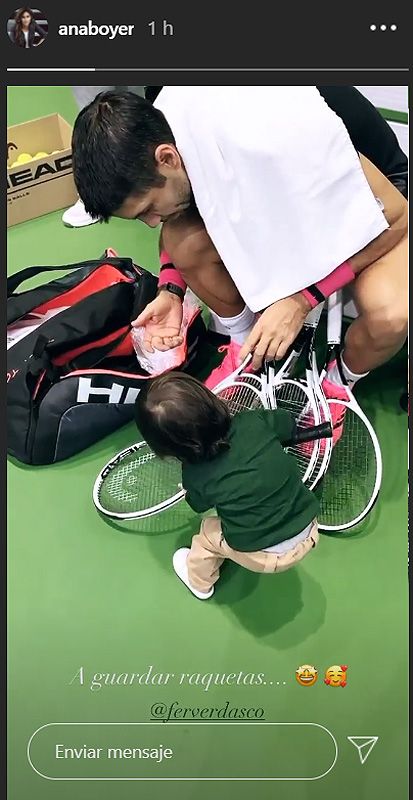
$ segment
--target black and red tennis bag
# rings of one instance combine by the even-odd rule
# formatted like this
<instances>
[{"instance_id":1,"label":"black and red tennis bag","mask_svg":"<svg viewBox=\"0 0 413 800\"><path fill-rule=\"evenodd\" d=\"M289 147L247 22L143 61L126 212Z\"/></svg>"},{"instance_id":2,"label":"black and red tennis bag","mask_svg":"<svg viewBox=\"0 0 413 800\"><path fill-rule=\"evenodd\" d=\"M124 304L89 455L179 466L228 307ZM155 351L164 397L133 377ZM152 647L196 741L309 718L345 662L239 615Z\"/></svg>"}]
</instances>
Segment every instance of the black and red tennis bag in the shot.
<instances>
[{"instance_id":1,"label":"black and red tennis bag","mask_svg":"<svg viewBox=\"0 0 413 800\"><path fill-rule=\"evenodd\" d=\"M149 377L138 362L130 336L131 322L156 295L158 278L127 258L105 257L101 259L63 267L33 267L25 269L9 278L7 307L8 327L7 404L8 453L26 464L44 465L63 460L82 450L132 419L135 400L144 381ZM186 360L182 368L191 371L191 366L206 329L197 309L188 328L186 344ZM23 282L41 273L63 269L70 271L67 275L27 291L15 292Z\"/></svg>"}]
</instances>

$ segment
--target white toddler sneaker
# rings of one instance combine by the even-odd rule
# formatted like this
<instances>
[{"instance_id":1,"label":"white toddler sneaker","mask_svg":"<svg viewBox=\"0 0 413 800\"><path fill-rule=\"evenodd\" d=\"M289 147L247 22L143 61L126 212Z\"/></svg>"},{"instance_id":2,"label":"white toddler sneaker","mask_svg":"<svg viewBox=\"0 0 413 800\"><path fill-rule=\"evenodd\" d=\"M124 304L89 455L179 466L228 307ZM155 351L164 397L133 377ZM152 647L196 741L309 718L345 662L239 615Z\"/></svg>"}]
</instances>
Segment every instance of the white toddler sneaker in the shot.
<instances>
[{"instance_id":1,"label":"white toddler sneaker","mask_svg":"<svg viewBox=\"0 0 413 800\"><path fill-rule=\"evenodd\" d=\"M201 600L209 599L214 593L214 588L213 586L209 592L201 592L192 587L189 581L187 563L187 559L190 549L188 548L181 548L176 551L173 557L173 567L176 574L192 593L196 597Z\"/></svg>"}]
</instances>

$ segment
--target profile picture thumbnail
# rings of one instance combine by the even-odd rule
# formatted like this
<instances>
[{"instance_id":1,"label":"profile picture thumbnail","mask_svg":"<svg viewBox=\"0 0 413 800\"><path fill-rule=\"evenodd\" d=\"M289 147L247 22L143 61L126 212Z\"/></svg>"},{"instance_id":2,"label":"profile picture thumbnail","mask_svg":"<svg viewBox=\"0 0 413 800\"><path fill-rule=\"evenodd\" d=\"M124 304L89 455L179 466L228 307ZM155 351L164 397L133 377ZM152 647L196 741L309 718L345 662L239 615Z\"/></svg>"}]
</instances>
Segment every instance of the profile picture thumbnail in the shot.
<instances>
[{"instance_id":1,"label":"profile picture thumbnail","mask_svg":"<svg viewBox=\"0 0 413 800\"><path fill-rule=\"evenodd\" d=\"M15 10L8 20L7 32L11 41L19 47L27 49L27 48L36 47L43 43L48 34L48 22L44 14L40 9L24 6Z\"/></svg>"}]
</instances>

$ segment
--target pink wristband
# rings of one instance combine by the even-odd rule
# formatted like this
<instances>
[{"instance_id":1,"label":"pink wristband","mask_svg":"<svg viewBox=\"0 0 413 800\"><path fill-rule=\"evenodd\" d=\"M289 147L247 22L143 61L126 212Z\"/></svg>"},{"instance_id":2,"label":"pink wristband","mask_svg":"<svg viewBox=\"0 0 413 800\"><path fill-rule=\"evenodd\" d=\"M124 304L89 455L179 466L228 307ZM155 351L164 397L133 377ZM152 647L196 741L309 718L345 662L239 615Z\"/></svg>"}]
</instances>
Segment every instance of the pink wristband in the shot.
<instances>
[{"instance_id":1,"label":"pink wristband","mask_svg":"<svg viewBox=\"0 0 413 800\"><path fill-rule=\"evenodd\" d=\"M178 286L185 293L187 286L179 271L175 267L166 251L161 251L160 258L161 268L158 280L158 286L164 285L167 283L172 283Z\"/></svg>"},{"instance_id":2,"label":"pink wristband","mask_svg":"<svg viewBox=\"0 0 413 800\"><path fill-rule=\"evenodd\" d=\"M355 274L348 260L335 269L327 276L316 283L308 287L300 292L306 297L312 309L329 296L354 280Z\"/></svg>"},{"instance_id":3,"label":"pink wristband","mask_svg":"<svg viewBox=\"0 0 413 800\"><path fill-rule=\"evenodd\" d=\"M160 262L161 266L165 265L166 264L172 264L172 260L169 255L164 249L160 254Z\"/></svg>"}]
</instances>

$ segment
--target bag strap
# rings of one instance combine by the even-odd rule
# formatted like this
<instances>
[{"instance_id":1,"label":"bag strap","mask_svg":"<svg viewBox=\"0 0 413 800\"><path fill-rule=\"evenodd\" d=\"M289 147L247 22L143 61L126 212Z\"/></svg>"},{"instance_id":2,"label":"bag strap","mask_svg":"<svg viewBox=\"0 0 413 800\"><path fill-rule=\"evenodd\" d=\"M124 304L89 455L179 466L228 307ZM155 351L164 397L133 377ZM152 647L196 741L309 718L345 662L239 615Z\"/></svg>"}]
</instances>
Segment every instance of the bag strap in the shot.
<instances>
[{"instance_id":1,"label":"bag strap","mask_svg":"<svg viewBox=\"0 0 413 800\"><path fill-rule=\"evenodd\" d=\"M135 288L133 284L123 282L107 287L97 295L91 295L77 304L87 319L93 319L99 324L99 316L103 319L112 319L111 326L114 332L126 327L126 333L119 334L115 339L104 344L96 344L93 340L93 334L89 335L87 329L71 324L72 334L68 339L67 330L66 311L44 323L34 342L32 355L28 362L28 371L33 375L38 375L44 368L54 375L58 375L64 373L65 367L55 367L52 362L54 357L79 346L86 345L90 342L91 346L73 359L71 369L78 367L84 368L93 366L107 356L129 333L130 316L134 305ZM98 328L96 335L100 332Z\"/></svg>"},{"instance_id":2,"label":"bag strap","mask_svg":"<svg viewBox=\"0 0 413 800\"><path fill-rule=\"evenodd\" d=\"M105 264L133 269L133 263L131 258L102 258L95 260L87 261L65 266L36 266L23 269L11 276L7 280L7 297L12 296L20 285L24 282L40 274L50 272L74 270L84 268L92 270L97 267Z\"/></svg>"},{"instance_id":3,"label":"bag strap","mask_svg":"<svg viewBox=\"0 0 413 800\"><path fill-rule=\"evenodd\" d=\"M53 364L48 347L50 343L48 339L42 335L39 336L34 347L32 356L28 363L27 370L27 375L34 377L38 377L41 372L45 371L49 378L53 381L57 379L69 371L84 370L97 367L99 363L105 359L125 338L130 331L121 334L108 343L91 348L79 355L63 366L57 366Z\"/></svg>"},{"instance_id":4,"label":"bag strap","mask_svg":"<svg viewBox=\"0 0 413 800\"><path fill-rule=\"evenodd\" d=\"M141 274L139 282L135 283L134 288L134 297L132 307L131 322L139 315L148 304L155 299L158 285L158 277L145 270Z\"/></svg>"}]
</instances>

